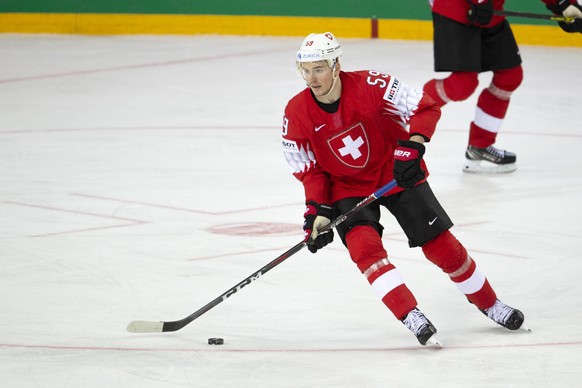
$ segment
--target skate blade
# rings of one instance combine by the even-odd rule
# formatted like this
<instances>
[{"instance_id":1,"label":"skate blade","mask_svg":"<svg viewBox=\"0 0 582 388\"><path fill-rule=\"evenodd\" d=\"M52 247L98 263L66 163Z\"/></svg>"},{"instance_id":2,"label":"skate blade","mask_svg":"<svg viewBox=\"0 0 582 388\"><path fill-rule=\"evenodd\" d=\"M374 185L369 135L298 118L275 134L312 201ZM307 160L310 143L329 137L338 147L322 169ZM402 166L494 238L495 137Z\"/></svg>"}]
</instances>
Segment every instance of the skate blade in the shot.
<instances>
[{"instance_id":1,"label":"skate blade","mask_svg":"<svg viewBox=\"0 0 582 388\"><path fill-rule=\"evenodd\" d=\"M530 328L523 324L522 324L518 330L521 331L525 331L530 333L533 331Z\"/></svg>"},{"instance_id":2,"label":"skate blade","mask_svg":"<svg viewBox=\"0 0 582 388\"><path fill-rule=\"evenodd\" d=\"M429 346L433 347L440 348L443 346L442 344L435 335L432 335L427 341L425 345L425 346Z\"/></svg>"},{"instance_id":3,"label":"skate blade","mask_svg":"<svg viewBox=\"0 0 582 388\"><path fill-rule=\"evenodd\" d=\"M496 174L509 173L514 172L517 168L516 163L504 164L499 165L488 161L482 160L472 160L466 159L463 168L463 172L467 173L482 174Z\"/></svg>"}]
</instances>

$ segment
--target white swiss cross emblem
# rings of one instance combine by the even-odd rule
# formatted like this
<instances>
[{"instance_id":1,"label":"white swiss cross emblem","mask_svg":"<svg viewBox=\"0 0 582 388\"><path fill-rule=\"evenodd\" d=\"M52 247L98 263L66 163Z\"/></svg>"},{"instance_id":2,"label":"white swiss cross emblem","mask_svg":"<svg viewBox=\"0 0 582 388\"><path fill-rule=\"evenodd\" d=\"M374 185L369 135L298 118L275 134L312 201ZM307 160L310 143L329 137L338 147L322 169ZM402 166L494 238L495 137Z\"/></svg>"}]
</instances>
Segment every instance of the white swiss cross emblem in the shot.
<instances>
[{"instance_id":1,"label":"white swiss cross emblem","mask_svg":"<svg viewBox=\"0 0 582 388\"><path fill-rule=\"evenodd\" d=\"M366 133L362 125L358 124L343 132L334 136L328 140L328 143L335 156L344 164L350 167L357 168L361 168L365 167L369 159L369 145Z\"/></svg>"}]
</instances>

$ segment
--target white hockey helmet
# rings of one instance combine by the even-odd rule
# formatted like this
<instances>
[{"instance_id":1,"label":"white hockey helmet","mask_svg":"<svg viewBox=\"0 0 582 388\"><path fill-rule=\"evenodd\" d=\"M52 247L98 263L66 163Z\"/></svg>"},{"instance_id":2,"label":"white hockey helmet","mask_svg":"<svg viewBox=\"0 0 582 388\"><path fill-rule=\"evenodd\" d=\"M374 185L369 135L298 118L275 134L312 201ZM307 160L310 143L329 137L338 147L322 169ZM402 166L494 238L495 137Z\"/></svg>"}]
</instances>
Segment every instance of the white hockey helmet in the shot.
<instances>
[{"instance_id":1,"label":"white hockey helmet","mask_svg":"<svg viewBox=\"0 0 582 388\"><path fill-rule=\"evenodd\" d=\"M302 43L296 57L296 65L299 70L301 67L301 63L308 62L327 61L330 67L332 67L338 62L342 52L341 46L333 34L329 32L323 33L313 33L307 36Z\"/></svg>"}]
</instances>

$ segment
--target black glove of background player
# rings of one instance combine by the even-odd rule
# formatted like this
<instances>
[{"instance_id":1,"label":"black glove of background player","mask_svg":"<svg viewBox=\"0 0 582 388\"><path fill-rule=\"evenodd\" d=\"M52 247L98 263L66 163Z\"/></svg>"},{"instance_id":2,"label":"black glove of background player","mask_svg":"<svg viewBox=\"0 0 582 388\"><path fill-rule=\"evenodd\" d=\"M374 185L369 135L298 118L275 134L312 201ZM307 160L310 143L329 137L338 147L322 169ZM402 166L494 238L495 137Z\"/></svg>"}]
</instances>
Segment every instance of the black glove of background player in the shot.
<instances>
[{"instance_id":1,"label":"black glove of background player","mask_svg":"<svg viewBox=\"0 0 582 388\"><path fill-rule=\"evenodd\" d=\"M401 145L394 151L394 167L393 174L398 186L407 189L414 187L418 182L425 178L425 173L421 167L421 161L425 151L425 146L418 142L409 140L407 141L399 140L397 144Z\"/></svg>"},{"instance_id":2,"label":"black glove of background player","mask_svg":"<svg viewBox=\"0 0 582 388\"><path fill-rule=\"evenodd\" d=\"M320 249L332 242L334 237L334 233L332 229L322 233L318 232L321 228L330 223L333 216L332 206L321 204L311 201L306 204L307 206L304 215L304 223L303 227L305 236L305 240L308 244L307 246L310 252L315 253Z\"/></svg>"},{"instance_id":3,"label":"black glove of background player","mask_svg":"<svg viewBox=\"0 0 582 388\"><path fill-rule=\"evenodd\" d=\"M467 0L469 3L468 19L472 24L486 25L490 22L493 15L494 8L493 7L493 2L490 0L486 0L479 3L475 3L471 0Z\"/></svg>"},{"instance_id":4,"label":"black glove of background player","mask_svg":"<svg viewBox=\"0 0 582 388\"><path fill-rule=\"evenodd\" d=\"M579 18L582 17L582 6L576 3L572 4L567 0L560 0L554 5L546 5L547 8L552 12L557 15L561 15L567 17L578 17L573 23L558 22L558 25L565 31L569 33L576 33L574 32L582 33L582 19Z\"/></svg>"}]
</instances>

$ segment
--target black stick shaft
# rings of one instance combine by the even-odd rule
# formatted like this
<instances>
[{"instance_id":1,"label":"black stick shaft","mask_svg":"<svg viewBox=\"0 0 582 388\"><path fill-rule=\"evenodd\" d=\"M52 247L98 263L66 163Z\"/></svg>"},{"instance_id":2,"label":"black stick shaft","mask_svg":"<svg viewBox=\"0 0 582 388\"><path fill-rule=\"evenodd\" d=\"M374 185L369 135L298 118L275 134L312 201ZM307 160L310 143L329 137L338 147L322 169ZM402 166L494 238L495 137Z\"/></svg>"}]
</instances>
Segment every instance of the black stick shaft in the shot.
<instances>
[{"instance_id":1,"label":"black stick shaft","mask_svg":"<svg viewBox=\"0 0 582 388\"><path fill-rule=\"evenodd\" d=\"M269 271L302 249L307 243L302 241L281 255L231 288L189 316L178 321L164 322L162 331L164 332L177 331L201 316L246 286L250 284Z\"/></svg>"},{"instance_id":2,"label":"black stick shaft","mask_svg":"<svg viewBox=\"0 0 582 388\"><path fill-rule=\"evenodd\" d=\"M185 318L175 321L150 322L148 321L134 321L129 324L127 330L131 332L139 333L148 332L170 332L179 330L227 299L246 286L250 284L269 271L302 249L307 245L307 241L302 241L279 256L266 265L243 280L201 308ZM344 221L353 214L376 200L397 186L394 179L364 199L351 209L338 217L320 230L320 232L324 232L335 227Z\"/></svg>"}]
</instances>

